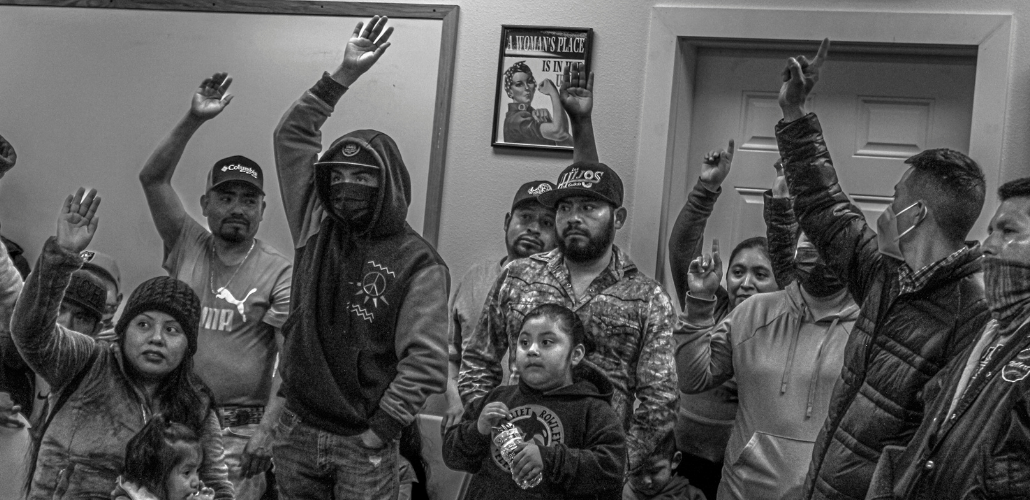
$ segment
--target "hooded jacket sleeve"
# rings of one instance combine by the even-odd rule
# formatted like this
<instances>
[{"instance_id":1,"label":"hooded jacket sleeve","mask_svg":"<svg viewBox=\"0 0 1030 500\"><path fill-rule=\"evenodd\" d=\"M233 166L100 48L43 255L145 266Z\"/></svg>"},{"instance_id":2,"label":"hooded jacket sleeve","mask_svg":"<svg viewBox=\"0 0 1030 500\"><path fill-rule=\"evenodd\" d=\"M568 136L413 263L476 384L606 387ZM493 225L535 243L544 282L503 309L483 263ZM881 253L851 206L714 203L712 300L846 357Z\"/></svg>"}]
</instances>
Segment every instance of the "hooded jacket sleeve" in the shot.
<instances>
[{"instance_id":1,"label":"hooded jacket sleeve","mask_svg":"<svg viewBox=\"0 0 1030 500\"><path fill-rule=\"evenodd\" d=\"M478 399L466 406L461 422L449 428L446 432L442 449L443 458L446 465L450 468L475 474L479 471L484 460L490 455L491 436L478 433L478 420L483 408L491 397L487 396Z\"/></svg>"},{"instance_id":2,"label":"hooded jacket sleeve","mask_svg":"<svg viewBox=\"0 0 1030 500\"><path fill-rule=\"evenodd\" d=\"M294 246L299 247L317 232L324 212L316 194L314 180L314 164L322 147L321 127L331 115L336 104L347 88L333 80L326 73L320 81L291 105L276 128L273 135L274 156L283 203Z\"/></svg>"},{"instance_id":3,"label":"hooded jacket sleeve","mask_svg":"<svg viewBox=\"0 0 1030 500\"><path fill-rule=\"evenodd\" d=\"M676 420L677 388L677 374L674 361L675 351L673 333L675 315L671 300L661 287L657 286L651 293L647 318L636 368L636 387L635 396L639 403L635 408L627 434L628 462L629 471L633 471L640 467L666 433L672 431Z\"/></svg>"},{"instance_id":4,"label":"hooded jacket sleeve","mask_svg":"<svg viewBox=\"0 0 1030 500\"><path fill-rule=\"evenodd\" d=\"M775 279L781 290L795 280L795 275L793 259L797 240L800 234L796 217L795 217L791 198L774 198L770 189L763 194L764 207L763 214L765 220L769 254Z\"/></svg>"},{"instance_id":5,"label":"hooded jacket sleeve","mask_svg":"<svg viewBox=\"0 0 1030 500\"><path fill-rule=\"evenodd\" d=\"M234 488L228 477L228 470L225 462L224 447L222 439L221 427L215 411L210 411L205 421L201 436L201 443L204 456L203 463L198 473L205 486L215 490L215 500L232 500L235 495Z\"/></svg>"},{"instance_id":6,"label":"hooded jacket sleeve","mask_svg":"<svg viewBox=\"0 0 1030 500\"><path fill-rule=\"evenodd\" d=\"M544 466L543 474L553 484L576 496L598 495L621 491L625 469L626 444L624 433L614 409L606 402L595 399L592 403L586 424L586 435L583 448L571 448L562 443L540 448Z\"/></svg>"},{"instance_id":7,"label":"hooded jacket sleeve","mask_svg":"<svg viewBox=\"0 0 1030 500\"><path fill-rule=\"evenodd\" d=\"M676 352L676 367L680 391L689 394L701 393L714 388L733 377L731 333L734 325L734 319L746 305L740 305L717 325L697 325L681 319L677 325L675 334L678 344Z\"/></svg>"},{"instance_id":8,"label":"hooded jacket sleeve","mask_svg":"<svg viewBox=\"0 0 1030 500\"><path fill-rule=\"evenodd\" d=\"M469 338L461 359L461 368L458 380L458 387L462 402L466 405L484 396L501 383L503 375L501 361L509 346L506 328L506 317L507 305L505 299L507 293L509 272L506 267L501 273L487 297L479 322Z\"/></svg>"},{"instance_id":9,"label":"hooded jacket sleeve","mask_svg":"<svg viewBox=\"0 0 1030 500\"><path fill-rule=\"evenodd\" d=\"M687 280L689 265L691 261L703 253L704 233L707 221L713 210L721 191L711 191L703 186L700 181L695 184L688 197L675 222L669 237L669 260L677 299L682 307L687 308L686 296L688 289Z\"/></svg>"},{"instance_id":10,"label":"hooded jacket sleeve","mask_svg":"<svg viewBox=\"0 0 1030 500\"><path fill-rule=\"evenodd\" d=\"M389 439L398 436L403 428L411 423L431 394L445 391L448 373L447 358L447 298L450 284L448 271L445 265L434 265L421 271L413 277L408 291L398 315L395 332L395 345L398 361L397 374L379 401L379 406L369 420L369 426L380 437Z\"/></svg>"},{"instance_id":11,"label":"hooded jacket sleeve","mask_svg":"<svg viewBox=\"0 0 1030 500\"><path fill-rule=\"evenodd\" d=\"M861 211L852 204L840 186L816 114L811 113L790 123L779 122L776 126L776 135L790 192L794 197L794 209L800 227L819 250L826 262L848 286L850 293L857 303L862 303L870 286L876 279L884 263L884 258L879 254L875 232L869 228Z\"/></svg>"},{"instance_id":12,"label":"hooded jacket sleeve","mask_svg":"<svg viewBox=\"0 0 1030 500\"><path fill-rule=\"evenodd\" d=\"M11 321L11 333L17 347L26 363L55 389L63 386L85 367L97 346L94 340L88 336L65 328L56 324L60 306L72 273L81 267L82 261L78 254L67 252L58 245L55 237L50 237L46 242L34 270L30 273L21 294L16 303Z\"/></svg>"},{"instance_id":13,"label":"hooded jacket sleeve","mask_svg":"<svg viewBox=\"0 0 1030 500\"><path fill-rule=\"evenodd\" d=\"M5 366L15 369L22 369L26 366L17 350L10 333L11 318L14 307L23 287L23 281L12 260L5 246L0 243L0 362Z\"/></svg>"}]
</instances>

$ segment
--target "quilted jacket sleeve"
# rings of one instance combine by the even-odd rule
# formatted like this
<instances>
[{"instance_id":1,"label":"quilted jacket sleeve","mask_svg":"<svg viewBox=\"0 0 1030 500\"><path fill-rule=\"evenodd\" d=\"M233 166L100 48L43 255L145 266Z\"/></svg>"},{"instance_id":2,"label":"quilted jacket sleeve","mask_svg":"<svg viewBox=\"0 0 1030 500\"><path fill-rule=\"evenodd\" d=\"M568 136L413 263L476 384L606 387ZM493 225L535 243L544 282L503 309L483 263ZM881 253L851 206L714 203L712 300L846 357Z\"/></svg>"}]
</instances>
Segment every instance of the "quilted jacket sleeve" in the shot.
<instances>
[{"instance_id":1,"label":"quilted jacket sleeve","mask_svg":"<svg viewBox=\"0 0 1030 500\"><path fill-rule=\"evenodd\" d=\"M879 254L875 232L869 228L861 211L851 203L839 184L822 132L821 126L815 114L811 113L790 123L779 122L776 127L776 135L790 193L795 197L793 207L800 227L817 248L828 265L837 271L840 278L847 283L851 294L857 303L863 303L867 292L886 264L887 258Z\"/></svg>"},{"instance_id":2,"label":"quilted jacket sleeve","mask_svg":"<svg viewBox=\"0 0 1030 500\"><path fill-rule=\"evenodd\" d=\"M795 280L795 273L793 260L797 239L799 235L798 223L794 213L791 198L774 198L770 189L763 194L764 202L764 208L763 212L766 228L769 252L774 275L778 285L782 289Z\"/></svg>"}]
</instances>

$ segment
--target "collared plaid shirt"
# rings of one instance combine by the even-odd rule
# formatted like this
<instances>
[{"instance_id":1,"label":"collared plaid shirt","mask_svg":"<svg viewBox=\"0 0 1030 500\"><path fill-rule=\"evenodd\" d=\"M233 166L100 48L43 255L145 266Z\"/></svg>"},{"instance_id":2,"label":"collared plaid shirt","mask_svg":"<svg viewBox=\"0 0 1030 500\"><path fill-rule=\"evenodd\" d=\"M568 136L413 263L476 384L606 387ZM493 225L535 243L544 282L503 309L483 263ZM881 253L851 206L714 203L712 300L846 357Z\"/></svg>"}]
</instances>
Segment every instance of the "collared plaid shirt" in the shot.
<instances>
[{"instance_id":1,"label":"collared plaid shirt","mask_svg":"<svg viewBox=\"0 0 1030 500\"><path fill-rule=\"evenodd\" d=\"M577 313L595 344L595 350L585 359L607 375L615 389L612 404L627 431L628 464L631 471L641 466L664 435L673 430L678 392L672 332L675 320L675 312L670 298L660 284L640 272L626 254L614 246L612 263L591 283L583 297L575 297L562 253L557 250L513 261L505 267L487 298L481 317L463 352L458 387L463 403L468 405L502 383L501 357L508 351L510 367L514 368L516 342L523 318L535 306L546 303L562 304ZM513 370L512 381L518 376Z\"/></svg>"},{"instance_id":2,"label":"collared plaid shirt","mask_svg":"<svg viewBox=\"0 0 1030 500\"><path fill-rule=\"evenodd\" d=\"M910 268L907 263L903 263L898 269L898 274L900 286L900 290L899 295L903 294L912 293L919 290L925 286L939 269L947 267L964 256L964 255L973 248L965 245L962 248L945 258L929 264L914 272Z\"/></svg>"}]
</instances>

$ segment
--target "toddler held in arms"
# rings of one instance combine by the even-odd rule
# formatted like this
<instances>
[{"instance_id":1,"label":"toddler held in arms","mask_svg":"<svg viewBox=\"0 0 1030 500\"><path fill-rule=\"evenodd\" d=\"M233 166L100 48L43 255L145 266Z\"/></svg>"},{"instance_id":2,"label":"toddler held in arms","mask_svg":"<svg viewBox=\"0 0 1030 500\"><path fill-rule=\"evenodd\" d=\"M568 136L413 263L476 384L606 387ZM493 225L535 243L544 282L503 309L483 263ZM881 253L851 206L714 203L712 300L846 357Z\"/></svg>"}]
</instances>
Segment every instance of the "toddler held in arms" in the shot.
<instances>
[{"instance_id":1,"label":"toddler held in arms","mask_svg":"<svg viewBox=\"0 0 1030 500\"><path fill-rule=\"evenodd\" d=\"M111 496L112 500L214 500L214 490L204 487L198 472L202 458L201 444L198 436L188 427L182 424L168 421L161 415L156 415L127 444L123 471Z\"/></svg>"}]
</instances>

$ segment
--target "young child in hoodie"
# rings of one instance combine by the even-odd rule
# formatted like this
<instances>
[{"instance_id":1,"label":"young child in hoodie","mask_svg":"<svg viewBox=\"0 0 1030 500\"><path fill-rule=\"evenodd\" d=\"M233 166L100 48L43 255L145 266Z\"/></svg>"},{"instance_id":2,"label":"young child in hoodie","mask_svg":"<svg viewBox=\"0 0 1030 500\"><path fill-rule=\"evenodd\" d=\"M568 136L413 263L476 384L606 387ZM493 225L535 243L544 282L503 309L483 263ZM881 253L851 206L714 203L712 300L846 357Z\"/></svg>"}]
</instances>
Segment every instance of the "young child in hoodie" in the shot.
<instances>
[{"instance_id":1,"label":"young child in hoodie","mask_svg":"<svg viewBox=\"0 0 1030 500\"><path fill-rule=\"evenodd\" d=\"M622 487L626 453L625 436L621 423L610 403L614 387L600 371L583 361L588 343L583 324L574 312L558 304L544 304L534 308L525 316L517 338L515 385L498 387L466 409L461 423L447 430L443 449L444 461L450 468L474 473L466 496L467 500L536 498L555 499L618 499ZM511 423L523 434L524 444L519 448L510 468L492 439L501 423ZM515 481L534 481L541 475L540 483L524 491Z\"/></svg>"},{"instance_id":2,"label":"young child in hoodie","mask_svg":"<svg viewBox=\"0 0 1030 500\"><path fill-rule=\"evenodd\" d=\"M209 488L205 488L199 478L198 470L203 456L199 436L188 427L182 424L168 421L160 414L153 417L127 444L123 471L111 496L112 500L212 500L215 493Z\"/></svg>"},{"instance_id":3,"label":"young child in hoodie","mask_svg":"<svg viewBox=\"0 0 1030 500\"><path fill-rule=\"evenodd\" d=\"M632 474L623 489L622 500L707 500L702 490L690 484L689 480L685 477L677 475L676 471L682 459L682 453L676 449L675 431L665 435L649 458L644 462L643 466Z\"/></svg>"}]
</instances>

